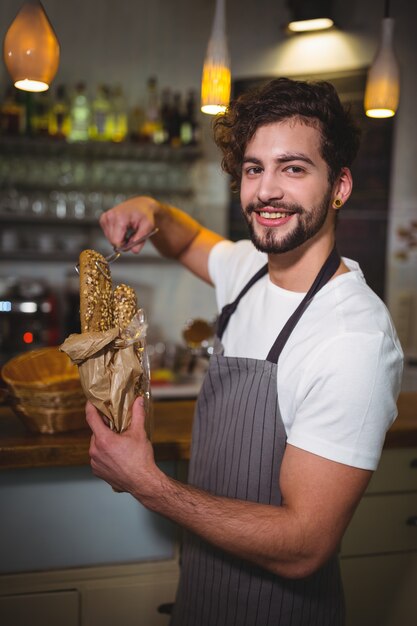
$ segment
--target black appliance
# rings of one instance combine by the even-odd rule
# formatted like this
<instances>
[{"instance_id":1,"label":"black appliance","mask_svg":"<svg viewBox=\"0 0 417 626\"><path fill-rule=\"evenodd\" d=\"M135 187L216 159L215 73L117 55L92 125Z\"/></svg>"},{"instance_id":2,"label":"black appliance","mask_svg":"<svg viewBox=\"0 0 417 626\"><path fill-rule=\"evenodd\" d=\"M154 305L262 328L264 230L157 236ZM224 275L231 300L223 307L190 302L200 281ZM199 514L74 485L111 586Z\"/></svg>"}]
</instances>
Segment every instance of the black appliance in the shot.
<instances>
[{"instance_id":1,"label":"black appliance","mask_svg":"<svg viewBox=\"0 0 417 626\"><path fill-rule=\"evenodd\" d=\"M59 344L61 339L59 324L58 305L57 298L47 283L36 279L26 280L5 281L0 287L0 366L11 358L26 351Z\"/></svg>"}]
</instances>

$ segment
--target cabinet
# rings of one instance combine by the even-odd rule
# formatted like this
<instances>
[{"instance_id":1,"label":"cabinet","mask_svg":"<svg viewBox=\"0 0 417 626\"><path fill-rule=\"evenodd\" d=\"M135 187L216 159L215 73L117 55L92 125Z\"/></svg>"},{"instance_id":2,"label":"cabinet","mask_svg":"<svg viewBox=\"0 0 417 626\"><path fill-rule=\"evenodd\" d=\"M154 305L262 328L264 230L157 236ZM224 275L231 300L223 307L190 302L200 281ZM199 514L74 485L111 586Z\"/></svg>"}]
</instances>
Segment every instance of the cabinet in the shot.
<instances>
[{"instance_id":1,"label":"cabinet","mask_svg":"<svg viewBox=\"0 0 417 626\"><path fill-rule=\"evenodd\" d=\"M80 601L78 592L75 590L67 590L63 591L34 593L29 593L21 595L9 596L0 598L0 623L5 625L16 626L45 626L45 624L60 624L60 626L79 626L79 621L78 617L80 608Z\"/></svg>"},{"instance_id":2,"label":"cabinet","mask_svg":"<svg viewBox=\"0 0 417 626\"><path fill-rule=\"evenodd\" d=\"M0 625L5 626L43 626L47 625L78 626L113 626L118 623L124 626L168 626L169 616L159 613L158 608L161 604L173 602L178 582L178 564L172 560L152 563L142 563L109 567L79 569L0 577Z\"/></svg>"},{"instance_id":3,"label":"cabinet","mask_svg":"<svg viewBox=\"0 0 417 626\"><path fill-rule=\"evenodd\" d=\"M385 449L380 463L344 537L341 553L341 565L347 605L347 626L414 626L417 622L417 603L415 597L417 586L417 448L398 449Z\"/></svg>"},{"instance_id":4,"label":"cabinet","mask_svg":"<svg viewBox=\"0 0 417 626\"><path fill-rule=\"evenodd\" d=\"M102 212L130 197L140 194L155 196L164 201L179 205L191 214L193 209L194 183L193 165L200 156L200 149L196 146L174 148L139 144L94 142L73 144L49 139L31 139L2 137L0 144L0 260L26 261L41 260L72 261L83 248L102 246L98 218Z\"/></svg>"}]
</instances>

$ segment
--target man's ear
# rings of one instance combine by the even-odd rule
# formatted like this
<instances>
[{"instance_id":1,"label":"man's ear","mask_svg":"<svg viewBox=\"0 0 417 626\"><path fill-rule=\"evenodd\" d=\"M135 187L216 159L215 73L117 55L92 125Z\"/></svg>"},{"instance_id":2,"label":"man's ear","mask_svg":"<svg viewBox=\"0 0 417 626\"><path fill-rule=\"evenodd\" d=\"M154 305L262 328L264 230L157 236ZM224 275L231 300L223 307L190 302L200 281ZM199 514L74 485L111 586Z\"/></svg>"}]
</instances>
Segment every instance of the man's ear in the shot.
<instances>
[{"instance_id":1,"label":"man's ear","mask_svg":"<svg viewBox=\"0 0 417 626\"><path fill-rule=\"evenodd\" d=\"M344 166L341 171L337 180L334 185L333 189L333 193L332 204L333 208L338 209L346 203L350 196L352 191L353 185L352 177L350 169Z\"/></svg>"}]
</instances>

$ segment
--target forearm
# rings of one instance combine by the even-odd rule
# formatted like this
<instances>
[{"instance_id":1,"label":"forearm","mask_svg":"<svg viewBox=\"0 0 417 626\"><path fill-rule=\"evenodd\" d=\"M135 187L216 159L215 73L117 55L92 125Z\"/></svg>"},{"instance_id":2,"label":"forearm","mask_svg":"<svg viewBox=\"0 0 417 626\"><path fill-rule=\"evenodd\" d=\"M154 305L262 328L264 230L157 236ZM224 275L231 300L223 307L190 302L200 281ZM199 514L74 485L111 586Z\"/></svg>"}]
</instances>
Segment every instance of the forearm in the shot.
<instances>
[{"instance_id":1,"label":"forearm","mask_svg":"<svg viewBox=\"0 0 417 626\"><path fill-rule=\"evenodd\" d=\"M154 216L155 226L160 230L152 239L153 244L162 255L169 258L179 259L185 253L202 230L201 225L187 214L181 210L167 204L154 201Z\"/></svg>"},{"instance_id":2,"label":"forearm","mask_svg":"<svg viewBox=\"0 0 417 626\"><path fill-rule=\"evenodd\" d=\"M276 574L291 578L298 578L308 575L318 567L317 554L310 540L305 540L302 520L285 506L279 507L215 496L161 475L159 485L144 497L141 493L138 498L146 507L166 517L219 548L235 556L249 561Z\"/></svg>"},{"instance_id":3,"label":"forearm","mask_svg":"<svg viewBox=\"0 0 417 626\"><path fill-rule=\"evenodd\" d=\"M331 461L288 444L281 464L279 486L283 499L282 507L216 496L189 485L177 482L162 472L155 463L153 449L144 429L145 415L141 398L133 404L131 425L123 434L117 434L108 429L94 406L87 402L86 418L93 432L90 448L91 465L95 474L110 483L116 489L128 492L149 509L166 517L223 550L272 572L290 578L305 577L317 570L337 549L348 524L369 482L372 472Z\"/></svg>"},{"instance_id":4,"label":"forearm","mask_svg":"<svg viewBox=\"0 0 417 626\"><path fill-rule=\"evenodd\" d=\"M130 199L103 213L100 218L100 223L106 236L113 246L122 246L127 232L132 231L131 242L157 228L158 232L150 239L158 251L165 257L176 259L200 278L211 284L208 268L208 260L211 249L223 237L203 227L189 215L181 210L146 196L139 196ZM143 243L132 247L132 252L137 253L143 248Z\"/></svg>"}]
</instances>

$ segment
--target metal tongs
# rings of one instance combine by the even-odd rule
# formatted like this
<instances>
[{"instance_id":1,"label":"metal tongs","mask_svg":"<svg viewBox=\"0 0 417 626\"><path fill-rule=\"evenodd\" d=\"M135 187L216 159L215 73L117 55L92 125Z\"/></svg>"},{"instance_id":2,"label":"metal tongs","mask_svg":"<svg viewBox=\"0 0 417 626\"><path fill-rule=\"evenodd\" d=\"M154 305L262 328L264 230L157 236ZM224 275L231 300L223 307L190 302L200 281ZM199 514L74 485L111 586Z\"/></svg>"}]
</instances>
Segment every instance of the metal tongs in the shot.
<instances>
[{"instance_id":1,"label":"metal tongs","mask_svg":"<svg viewBox=\"0 0 417 626\"><path fill-rule=\"evenodd\" d=\"M117 260L121 255L123 253L128 251L134 247L144 242L158 232L159 228L154 228L154 229L141 237L140 238L129 243L127 243L132 235L135 231L128 229L125 235L124 239L124 243L121 247L113 246L113 252L105 258L106 264L110 264ZM100 272L108 279L108 274L105 273L105 269L102 262L96 260L96 265ZM79 264L76 264L75 269L79 275Z\"/></svg>"}]
</instances>

